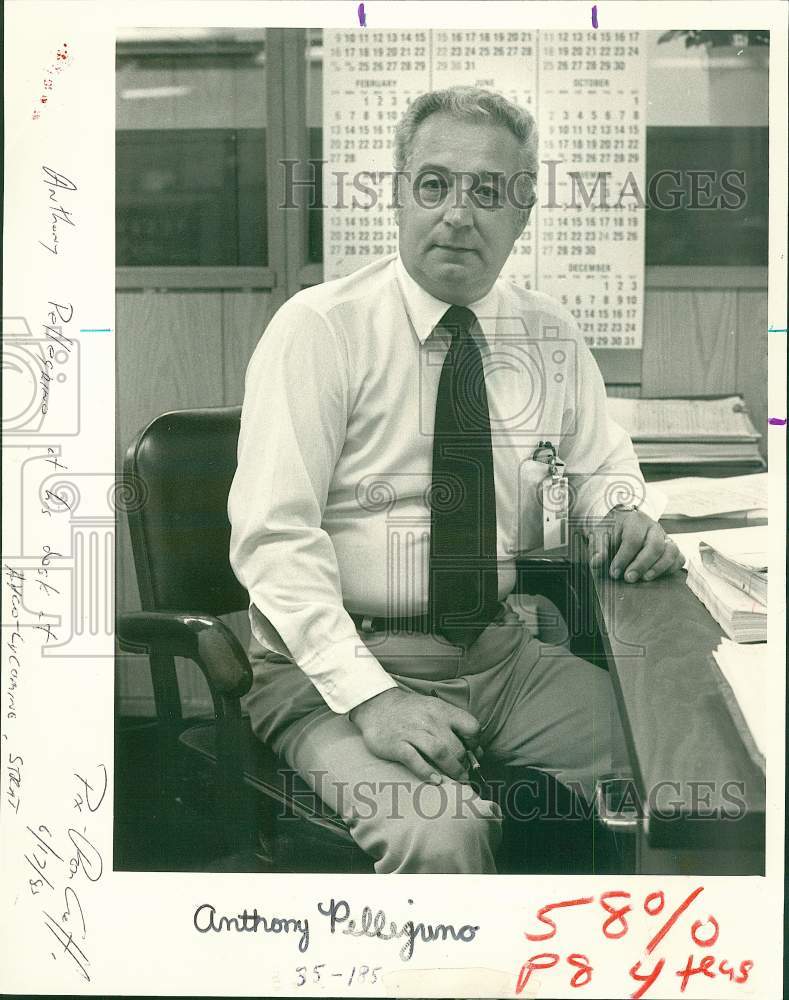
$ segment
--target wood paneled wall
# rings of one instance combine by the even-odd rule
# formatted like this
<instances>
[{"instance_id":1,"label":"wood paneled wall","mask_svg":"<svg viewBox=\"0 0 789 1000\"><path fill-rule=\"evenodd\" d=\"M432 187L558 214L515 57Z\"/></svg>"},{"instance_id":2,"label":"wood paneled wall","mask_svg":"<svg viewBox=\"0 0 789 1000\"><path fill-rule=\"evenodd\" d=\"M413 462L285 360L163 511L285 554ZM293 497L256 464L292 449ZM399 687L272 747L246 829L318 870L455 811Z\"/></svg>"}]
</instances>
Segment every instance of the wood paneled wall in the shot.
<instances>
[{"instance_id":1,"label":"wood paneled wall","mask_svg":"<svg viewBox=\"0 0 789 1000\"><path fill-rule=\"evenodd\" d=\"M116 468L121 470L124 452L137 433L154 417L170 409L240 404L243 398L244 375L249 358L270 317L273 299L272 293L260 291L122 291L116 296ZM153 715L152 692L146 657L118 653L116 663L119 710L124 714ZM140 608L126 519L120 518L117 525L116 607L123 612ZM210 699L206 685L192 663L177 664L185 714L209 711ZM249 635L246 614L229 616L229 622L244 643Z\"/></svg>"},{"instance_id":2,"label":"wood paneled wall","mask_svg":"<svg viewBox=\"0 0 789 1000\"><path fill-rule=\"evenodd\" d=\"M153 417L169 409L235 404L242 402L244 373L251 353L278 302L273 293L261 291L123 291L117 294L116 331L117 382L117 453L119 469L124 451L137 432ZM699 269L670 269L679 273L647 282L641 384L623 384L609 378L610 395L668 397L742 394L758 430L765 433L767 414L767 299L764 274L699 273ZM146 658L119 654L117 667L119 707L123 714L153 714ZM118 522L117 608L122 611L139 607L126 522ZM192 664L179 664L179 679L186 713L210 712L210 700L202 678ZM231 625L245 644L250 631L245 614L232 616Z\"/></svg>"},{"instance_id":3,"label":"wood paneled wall","mask_svg":"<svg viewBox=\"0 0 789 1000\"><path fill-rule=\"evenodd\" d=\"M754 425L761 434L760 448L763 458L767 457L767 361L768 337L766 269L756 268L655 268L657 287L646 287L641 385L639 396L652 397L714 396L739 394L743 397ZM683 271L687 274L687 286L683 287Z\"/></svg>"}]
</instances>

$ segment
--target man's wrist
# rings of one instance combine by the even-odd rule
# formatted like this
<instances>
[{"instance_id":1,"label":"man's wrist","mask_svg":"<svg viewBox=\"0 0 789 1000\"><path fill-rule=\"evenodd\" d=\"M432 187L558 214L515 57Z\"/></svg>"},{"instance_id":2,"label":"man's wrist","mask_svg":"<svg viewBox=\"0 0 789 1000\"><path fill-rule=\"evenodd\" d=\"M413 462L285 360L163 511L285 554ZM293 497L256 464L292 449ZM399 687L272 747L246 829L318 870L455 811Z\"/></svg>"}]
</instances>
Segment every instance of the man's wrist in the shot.
<instances>
[{"instance_id":1,"label":"man's wrist","mask_svg":"<svg viewBox=\"0 0 789 1000\"><path fill-rule=\"evenodd\" d=\"M389 692L398 689L397 687L389 687L371 696L360 702L348 711L348 717L351 722L354 722L354 717L358 710L368 705L375 700L380 698Z\"/></svg>"}]
</instances>

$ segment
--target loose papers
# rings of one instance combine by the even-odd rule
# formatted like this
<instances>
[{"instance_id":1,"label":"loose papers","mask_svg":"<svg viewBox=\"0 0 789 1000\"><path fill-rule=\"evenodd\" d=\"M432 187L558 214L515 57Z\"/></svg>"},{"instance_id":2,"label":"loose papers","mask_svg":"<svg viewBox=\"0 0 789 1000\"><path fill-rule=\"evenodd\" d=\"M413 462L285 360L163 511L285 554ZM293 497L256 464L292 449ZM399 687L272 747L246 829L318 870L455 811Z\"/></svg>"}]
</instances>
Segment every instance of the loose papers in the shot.
<instances>
[{"instance_id":1,"label":"loose papers","mask_svg":"<svg viewBox=\"0 0 789 1000\"><path fill-rule=\"evenodd\" d=\"M667 501L663 516L710 517L736 513L747 514L754 517L767 515L768 473L758 474L719 478L690 477L661 481L660 488L665 495Z\"/></svg>"},{"instance_id":2,"label":"loose papers","mask_svg":"<svg viewBox=\"0 0 789 1000\"><path fill-rule=\"evenodd\" d=\"M766 723L768 648L766 643L744 646L723 638L720 644L713 654L716 662L736 699L737 704L759 753L764 757L767 743Z\"/></svg>"}]
</instances>

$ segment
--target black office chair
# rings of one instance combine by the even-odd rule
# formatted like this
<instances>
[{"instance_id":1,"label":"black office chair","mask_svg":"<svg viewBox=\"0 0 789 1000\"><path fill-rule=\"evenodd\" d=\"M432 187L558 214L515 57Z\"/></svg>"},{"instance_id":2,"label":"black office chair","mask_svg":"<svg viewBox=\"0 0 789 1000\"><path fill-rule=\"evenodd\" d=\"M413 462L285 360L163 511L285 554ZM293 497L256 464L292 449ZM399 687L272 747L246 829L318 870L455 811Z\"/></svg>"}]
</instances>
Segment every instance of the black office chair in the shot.
<instances>
[{"instance_id":1,"label":"black office chair","mask_svg":"<svg viewBox=\"0 0 789 1000\"><path fill-rule=\"evenodd\" d=\"M230 526L227 515L227 499L235 468L240 419L240 406L167 412L152 421L128 448L124 463L126 505L142 611L118 615L117 635L122 650L149 654L161 758L164 821L179 791L176 763L185 750L208 764L216 774L216 796L226 852L254 858L254 870L372 871L372 860L357 847L341 818L330 812L306 784L254 736L239 703L253 682L248 658L237 637L219 616L248 608L248 596L235 577L229 563ZM192 659L207 680L214 707L214 720L187 721L183 720L174 657ZM523 562L518 569L529 591L549 593L567 618L575 589L568 577L556 576L556 567L542 559ZM569 871L573 840L551 862L547 856L558 847L556 824L535 822L528 831L529 842L547 857L532 859L532 870ZM520 864L517 855L525 832L512 829L504 841L515 845L505 869ZM537 771L537 783L547 780Z\"/></svg>"},{"instance_id":2,"label":"black office chair","mask_svg":"<svg viewBox=\"0 0 789 1000\"><path fill-rule=\"evenodd\" d=\"M343 821L326 807L252 732L248 720L241 712L240 699L251 687L252 675L245 649L220 616L248 608L248 596L235 577L229 563L230 526L227 515L227 498L235 470L240 406L167 412L153 420L128 448L124 463L125 493L136 500L126 505L142 611L118 615L117 636L122 650L149 653L162 762L162 789L165 815L178 793L175 764L182 747L216 766L219 809L227 852L254 848L255 865L280 871L297 865L292 855L309 853L308 867L313 870L372 871L372 860L355 845ZM188 724L183 721L174 657L191 659L204 674L213 700L215 719Z\"/></svg>"}]
</instances>

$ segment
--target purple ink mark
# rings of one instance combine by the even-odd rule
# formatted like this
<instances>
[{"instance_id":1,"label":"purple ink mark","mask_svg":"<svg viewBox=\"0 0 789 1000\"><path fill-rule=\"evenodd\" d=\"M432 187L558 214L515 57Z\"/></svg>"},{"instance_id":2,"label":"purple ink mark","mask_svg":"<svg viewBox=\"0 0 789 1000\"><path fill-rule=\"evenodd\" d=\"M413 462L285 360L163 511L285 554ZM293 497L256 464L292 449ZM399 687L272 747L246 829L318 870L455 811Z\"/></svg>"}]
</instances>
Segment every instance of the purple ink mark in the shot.
<instances>
[{"instance_id":1,"label":"purple ink mark","mask_svg":"<svg viewBox=\"0 0 789 1000\"><path fill-rule=\"evenodd\" d=\"M598 29L597 5L593 5L591 15L593 29Z\"/></svg>"},{"instance_id":2,"label":"purple ink mark","mask_svg":"<svg viewBox=\"0 0 789 1000\"><path fill-rule=\"evenodd\" d=\"M360 27L366 27L366 16L364 8L364 3L359 3L357 12L358 16Z\"/></svg>"},{"instance_id":3,"label":"purple ink mark","mask_svg":"<svg viewBox=\"0 0 789 1000\"><path fill-rule=\"evenodd\" d=\"M770 417L768 420L768 424L776 426L785 426L787 423L787 419L780 418L774 417Z\"/></svg>"}]
</instances>

